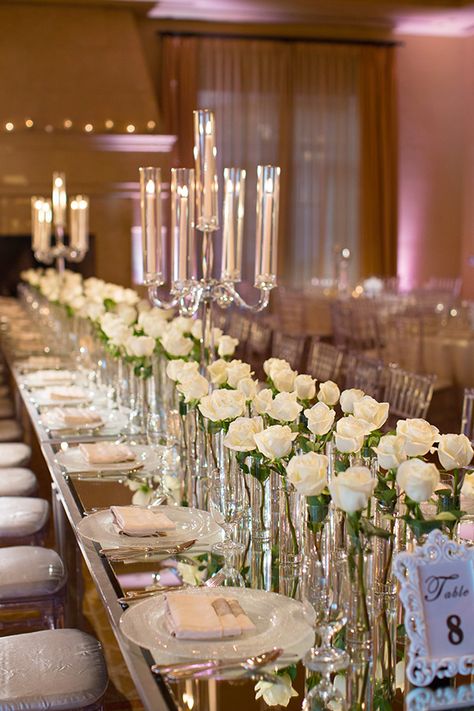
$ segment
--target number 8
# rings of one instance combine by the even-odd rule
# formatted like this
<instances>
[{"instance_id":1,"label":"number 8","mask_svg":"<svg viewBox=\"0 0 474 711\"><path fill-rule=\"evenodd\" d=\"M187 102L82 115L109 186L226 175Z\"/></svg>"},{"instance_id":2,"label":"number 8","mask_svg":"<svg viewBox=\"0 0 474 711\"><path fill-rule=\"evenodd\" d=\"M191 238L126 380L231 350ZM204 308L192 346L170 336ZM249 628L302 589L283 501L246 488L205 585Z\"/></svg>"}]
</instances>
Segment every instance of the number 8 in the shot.
<instances>
[{"instance_id":1,"label":"number 8","mask_svg":"<svg viewBox=\"0 0 474 711\"><path fill-rule=\"evenodd\" d=\"M464 634L461 628L461 619L459 615L454 614L447 617L446 622L447 626L449 630L448 634L448 638L449 642L453 645L458 645L462 643L464 638Z\"/></svg>"}]
</instances>

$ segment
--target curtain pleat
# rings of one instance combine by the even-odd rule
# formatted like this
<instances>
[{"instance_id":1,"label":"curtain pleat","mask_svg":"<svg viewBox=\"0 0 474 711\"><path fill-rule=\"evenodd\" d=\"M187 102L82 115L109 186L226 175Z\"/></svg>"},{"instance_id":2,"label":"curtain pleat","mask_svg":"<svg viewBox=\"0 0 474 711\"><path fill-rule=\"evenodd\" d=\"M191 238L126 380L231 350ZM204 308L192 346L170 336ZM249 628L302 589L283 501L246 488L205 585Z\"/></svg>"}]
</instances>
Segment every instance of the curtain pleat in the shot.
<instances>
[{"instance_id":1,"label":"curtain pleat","mask_svg":"<svg viewBox=\"0 0 474 711\"><path fill-rule=\"evenodd\" d=\"M351 270L353 280L372 274L387 276L395 273L397 193L394 52L388 47L208 37L164 37L162 108L170 131L178 134L180 165L190 165L192 160L192 110L198 107L214 110L218 127L218 166L221 175L224 167L237 166L247 169L246 213L244 237L243 274L246 281L253 280L256 182L256 165L275 164L281 166L279 270L279 282L302 288L314 279L334 277L336 273L337 251L347 246L352 252Z\"/></svg>"}]
</instances>

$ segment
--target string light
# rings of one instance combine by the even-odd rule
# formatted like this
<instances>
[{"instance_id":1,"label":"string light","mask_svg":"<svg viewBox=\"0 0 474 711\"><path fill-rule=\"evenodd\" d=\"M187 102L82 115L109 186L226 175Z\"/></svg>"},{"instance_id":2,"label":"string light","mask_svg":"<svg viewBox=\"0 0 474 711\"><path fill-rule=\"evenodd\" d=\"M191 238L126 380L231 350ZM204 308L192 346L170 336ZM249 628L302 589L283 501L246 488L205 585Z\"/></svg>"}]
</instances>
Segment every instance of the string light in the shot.
<instances>
[{"instance_id":1,"label":"string light","mask_svg":"<svg viewBox=\"0 0 474 711\"><path fill-rule=\"evenodd\" d=\"M93 125L89 123L84 126L84 130L89 133L93 131Z\"/></svg>"},{"instance_id":2,"label":"string light","mask_svg":"<svg viewBox=\"0 0 474 711\"><path fill-rule=\"evenodd\" d=\"M45 131L48 133L52 133L54 129L54 127L50 124L49 124L45 126Z\"/></svg>"},{"instance_id":3,"label":"string light","mask_svg":"<svg viewBox=\"0 0 474 711\"><path fill-rule=\"evenodd\" d=\"M64 122L64 128L69 129L72 127L73 123L71 119L65 119Z\"/></svg>"},{"instance_id":4,"label":"string light","mask_svg":"<svg viewBox=\"0 0 474 711\"><path fill-rule=\"evenodd\" d=\"M132 124L128 124L126 128L126 131L129 133L134 133L135 131L135 126Z\"/></svg>"},{"instance_id":5,"label":"string light","mask_svg":"<svg viewBox=\"0 0 474 711\"><path fill-rule=\"evenodd\" d=\"M155 129L156 125L156 122L152 120L151 120L147 122L147 127L150 131L151 130Z\"/></svg>"},{"instance_id":6,"label":"string light","mask_svg":"<svg viewBox=\"0 0 474 711\"><path fill-rule=\"evenodd\" d=\"M114 121L110 119L108 119L105 121L105 125L106 129L110 130L111 129L114 127Z\"/></svg>"},{"instance_id":7,"label":"string light","mask_svg":"<svg viewBox=\"0 0 474 711\"><path fill-rule=\"evenodd\" d=\"M7 120L3 125L3 129L8 132L11 132L18 129L31 129L35 127L42 129L47 133L52 133L55 129L62 128L68 130L74 129L74 126L76 126L75 130L81 130L81 127L70 118L63 119L61 123L55 125L50 123L39 127L32 118L20 119L18 125L13 121ZM128 134L133 134L140 130L135 123L129 123L118 132L124 132ZM109 118L104 121L105 130L110 131L115 129L116 122ZM87 123L82 126L82 130L87 133L91 133L96 130L93 123ZM153 120L146 121L146 130L151 131L156 129L157 123ZM104 129L98 128L99 132Z\"/></svg>"},{"instance_id":8,"label":"string light","mask_svg":"<svg viewBox=\"0 0 474 711\"><path fill-rule=\"evenodd\" d=\"M34 125L34 123L32 119L26 119L25 122L25 126L28 128L32 128Z\"/></svg>"},{"instance_id":9,"label":"string light","mask_svg":"<svg viewBox=\"0 0 474 711\"><path fill-rule=\"evenodd\" d=\"M13 131L14 129L14 124L11 122L7 122L5 125L5 129L9 132Z\"/></svg>"}]
</instances>

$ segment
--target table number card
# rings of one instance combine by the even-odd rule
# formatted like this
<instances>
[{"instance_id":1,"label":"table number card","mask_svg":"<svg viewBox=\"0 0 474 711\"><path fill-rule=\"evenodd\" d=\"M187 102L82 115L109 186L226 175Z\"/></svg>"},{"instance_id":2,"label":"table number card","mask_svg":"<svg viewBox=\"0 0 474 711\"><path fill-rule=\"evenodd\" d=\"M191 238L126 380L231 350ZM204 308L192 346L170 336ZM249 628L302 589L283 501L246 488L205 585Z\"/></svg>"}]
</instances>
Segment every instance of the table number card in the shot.
<instances>
[{"instance_id":1,"label":"table number card","mask_svg":"<svg viewBox=\"0 0 474 711\"><path fill-rule=\"evenodd\" d=\"M457 674L470 674L474 669L474 549L457 544L438 531L432 531L424 545L410 553L404 552L397 555L394 561L394 573L401 583L400 596L405 612L405 628L410 641L407 666L407 677L416 686L425 686L431 683L435 677L451 677Z\"/></svg>"}]
</instances>

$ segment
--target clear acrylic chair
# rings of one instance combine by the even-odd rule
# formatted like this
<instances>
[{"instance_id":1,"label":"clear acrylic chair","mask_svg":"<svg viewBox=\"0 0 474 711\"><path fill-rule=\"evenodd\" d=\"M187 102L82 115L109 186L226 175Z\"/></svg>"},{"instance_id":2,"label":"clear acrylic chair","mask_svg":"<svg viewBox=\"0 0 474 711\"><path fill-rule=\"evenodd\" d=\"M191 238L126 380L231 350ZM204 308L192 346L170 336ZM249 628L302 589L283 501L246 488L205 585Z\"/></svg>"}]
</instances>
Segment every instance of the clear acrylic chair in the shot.
<instances>
[{"instance_id":1,"label":"clear acrylic chair","mask_svg":"<svg viewBox=\"0 0 474 711\"><path fill-rule=\"evenodd\" d=\"M474 442L474 388L465 388L464 392L461 425L461 433L466 435L471 440L469 441Z\"/></svg>"},{"instance_id":2,"label":"clear acrylic chair","mask_svg":"<svg viewBox=\"0 0 474 711\"><path fill-rule=\"evenodd\" d=\"M239 344L236 350L234 358L243 358L246 350L246 346L251 324L251 322L248 318L235 310L231 314L229 319L228 332L229 335L239 340Z\"/></svg>"},{"instance_id":3,"label":"clear acrylic chair","mask_svg":"<svg viewBox=\"0 0 474 711\"><path fill-rule=\"evenodd\" d=\"M1 496L0 501L0 548L9 546L28 545L42 545L46 539L49 514L49 504L45 499L22 496Z\"/></svg>"},{"instance_id":4,"label":"clear acrylic chair","mask_svg":"<svg viewBox=\"0 0 474 711\"><path fill-rule=\"evenodd\" d=\"M312 339L312 341L309 349L309 353L305 370L319 381L323 382L330 380L337 382L340 374L343 358L343 352L335 346L331 344Z\"/></svg>"},{"instance_id":5,"label":"clear acrylic chair","mask_svg":"<svg viewBox=\"0 0 474 711\"><path fill-rule=\"evenodd\" d=\"M391 418L426 418L433 394L436 376L430 375L422 375L404 370L392 364L386 368L386 382L383 395L384 401L389 402Z\"/></svg>"},{"instance_id":6,"label":"clear acrylic chair","mask_svg":"<svg viewBox=\"0 0 474 711\"><path fill-rule=\"evenodd\" d=\"M344 375L344 386L346 389L355 388L362 390L367 394L378 400L381 398L383 387L383 364L378 360L372 359L358 353L350 352L345 356L343 361Z\"/></svg>"},{"instance_id":7,"label":"clear acrylic chair","mask_svg":"<svg viewBox=\"0 0 474 711\"><path fill-rule=\"evenodd\" d=\"M20 630L35 628L43 629L47 628L53 629L64 626L65 592L66 572L62 561L56 551L38 546L11 546L0 549L0 631L13 631L16 627Z\"/></svg>"},{"instance_id":8,"label":"clear acrylic chair","mask_svg":"<svg viewBox=\"0 0 474 711\"><path fill-rule=\"evenodd\" d=\"M278 332L274 332L272 344L272 356L286 360L294 370L300 371L304 361L304 355L307 337L300 335L293 335L286 333Z\"/></svg>"}]
</instances>

